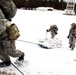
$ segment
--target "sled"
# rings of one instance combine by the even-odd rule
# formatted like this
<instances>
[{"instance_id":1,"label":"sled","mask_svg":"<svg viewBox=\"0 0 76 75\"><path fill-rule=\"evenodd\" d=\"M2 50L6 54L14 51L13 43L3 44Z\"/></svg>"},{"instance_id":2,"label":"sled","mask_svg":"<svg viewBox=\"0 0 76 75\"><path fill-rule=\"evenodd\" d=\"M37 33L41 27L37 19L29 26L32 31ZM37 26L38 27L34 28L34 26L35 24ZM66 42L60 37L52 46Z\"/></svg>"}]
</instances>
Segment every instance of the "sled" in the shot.
<instances>
[{"instance_id":1,"label":"sled","mask_svg":"<svg viewBox=\"0 0 76 75\"><path fill-rule=\"evenodd\" d=\"M38 42L39 44L38 45L43 48L47 49L60 48L62 45L62 41L60 39L56 38L53 39L49 38L50 39L39 39Z\"/></svg>"},{"instance_id":2,"label":"sled","mask_svg":"<svg viewBox=\"0 0 76 75\"><path fill-rule=\"evenodd\" d=\"M49 39L47 38L45 39L38 39L38 42L36 43L27 41L21 40L17 40L19 41L29 43L37 45L42 48L48 49L59 48L62 46L62 40L61 40L57 38L51 39L50 37Z\"/></svg>"}]
</instances>

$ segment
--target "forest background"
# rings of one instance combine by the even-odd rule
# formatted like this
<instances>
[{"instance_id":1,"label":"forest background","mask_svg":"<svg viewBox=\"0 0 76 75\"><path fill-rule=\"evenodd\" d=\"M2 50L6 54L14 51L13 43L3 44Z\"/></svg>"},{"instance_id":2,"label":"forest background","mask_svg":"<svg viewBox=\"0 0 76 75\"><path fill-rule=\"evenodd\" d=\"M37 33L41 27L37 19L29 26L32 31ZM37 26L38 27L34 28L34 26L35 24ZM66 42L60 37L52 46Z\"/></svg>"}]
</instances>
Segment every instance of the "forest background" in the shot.
<instances>
[{"instance_id":1,"label":"forest background","mask_svg":"<svg viewBox=\"0 0 76 75\"><path fill-rule=\"evenodd\" d=\"M62 10L66 9L66 7L67 1L63 0L13 0L17 7L18 8L23 8L21 7L27 8L31 8L31 9L39 7L53 7L55 9ZM76 9L76 3L75 5L75 11Z\"/></svg>"}]
</instances>

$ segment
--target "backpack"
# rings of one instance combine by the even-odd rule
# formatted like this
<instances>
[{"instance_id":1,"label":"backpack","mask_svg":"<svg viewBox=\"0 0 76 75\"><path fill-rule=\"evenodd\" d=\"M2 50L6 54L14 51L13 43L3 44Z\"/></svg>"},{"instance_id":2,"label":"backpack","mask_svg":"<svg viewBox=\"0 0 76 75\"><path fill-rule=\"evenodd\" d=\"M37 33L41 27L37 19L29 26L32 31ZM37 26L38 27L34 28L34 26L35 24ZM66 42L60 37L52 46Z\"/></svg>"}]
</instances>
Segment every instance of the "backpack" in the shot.
<instances>
[{"instance_id":1,"label":"backpack","mask_svg":"<svg viewBox=\"0 0 76 75\"><path fill-rule=\"evenodd\" d=\"M19 30L16 24L11 24L7 29L7 31L8 35L11 40L16 40L20 35Z\"/></svg>"}]
</instances>

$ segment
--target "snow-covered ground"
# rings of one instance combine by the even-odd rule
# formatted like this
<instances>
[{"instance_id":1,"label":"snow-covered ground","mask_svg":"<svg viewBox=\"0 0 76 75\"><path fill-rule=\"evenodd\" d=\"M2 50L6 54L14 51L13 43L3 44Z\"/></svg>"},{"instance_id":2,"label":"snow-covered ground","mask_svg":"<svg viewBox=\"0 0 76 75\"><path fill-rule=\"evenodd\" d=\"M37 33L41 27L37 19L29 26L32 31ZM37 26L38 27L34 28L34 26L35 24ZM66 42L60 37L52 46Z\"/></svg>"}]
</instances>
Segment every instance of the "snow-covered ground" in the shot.
<instances>
[{"instance_id":1,"label":"snow-covered ground","mask_svg":"<svg viewBox=\"0 0 76 75\"><path fill-rule=\"evenodd\" d=\"M24 75L76 75L76 47L73 51L71 50L70 50L68 46L69 46L67 36L69 32L70 26L70 24L74 22L76 23L76 16L70 15L63 15L63 11L44 11L28 10L22 10L18 9L16 16L12 19L12 22L17 24L17 25L19 28L21 36L20 36L16 42L17 49L19 49L25 53L25 60L28 61L29 61L29 63L22 65L24 66L18 67L21 71L22 71ZM52 24L56 24L57 25L59 29L58 34L55 38L58 38L62 40L62 46L61 48L47 49L42 48L37 45L30 43L26 43L29 42L38 43L38 39L45 39L46 37L46 29L48 29ZM1 68L0 69L2 72L3 70L6 71L7 69L7 72L15 73L17 75L22 75L17 69L12 66L11 67ZM13 62L17 59L11 57L12 62ZM51 37L49 32L47 35L48 39L49 38ZM26 41L28 42L17 41L20 40ZM14 75L13 73L12 75Z\"/></svg>"}]
</instances>

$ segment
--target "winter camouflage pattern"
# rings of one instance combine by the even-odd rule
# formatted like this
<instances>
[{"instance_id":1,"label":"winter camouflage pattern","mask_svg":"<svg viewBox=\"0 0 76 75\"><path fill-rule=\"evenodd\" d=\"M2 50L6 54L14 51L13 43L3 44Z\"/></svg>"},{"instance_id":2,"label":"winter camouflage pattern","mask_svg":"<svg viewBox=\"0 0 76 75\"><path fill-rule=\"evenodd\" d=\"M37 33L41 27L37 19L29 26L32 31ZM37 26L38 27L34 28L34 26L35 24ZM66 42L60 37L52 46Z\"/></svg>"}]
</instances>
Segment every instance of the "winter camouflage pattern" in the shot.
<instances>
[{"instance_id":1,"label":"winter camouflage pattern","mask_svg":"<svg viewBox=\"0 0 76 75\"><path fill-rule=\"evenodd\" d=\"M55 36L56 34L57 36L58 28L56 25L51 25L49 29L48 28L48 32L51 31L51 38L54 38Z\"/></svg>"},{"instance_id":2,"label":"winter camouflage pattern","mask_svg":"<svg viewBox=\"0 0 76 75\"><path fill-rule=\"evenodd\" d=\"M16 13L16 10L15 9L16 9L13 3L12 0L0 0L0 6L2 7L0 8L0 58L2 61L7 61L7 60L10 60L10 58L9 55L13 57L20 57L24 53L18 50L16 50L15 41L14 40L11 40L9 39L8 34L6 30L7 29L7 26L9 26L9 24L10 22L8 22L8 25L7 25L7 21L8 21L7 19L11 19L15 14ZM6 19L6 18L8 18ZM7 17L6 17L7 16Z\"/></svg>"},{"instance_id":3,"label":"winter camouflage pattern","mask_svg":"<svg viewBox=\"0 0 76 75\"><path fill-rule=\"evenodd\" d=\"M0 0L0 7L6 18L7 19L9 20L15 16L17 9L13 2L11 1L13 0Z\"/></svg>"},{"instance_id":4,"label":"winter camouflage pattern","mask_svg":"<svg viewBox=\"0 0 76 75\"><path fill-rule=\"evenodd\" d=\"M72 23L71 25L71 29L70 27L68 38L69 38L69 44L70 46L69 47L73 50L75 48L76 38L76 24L74 23Z\"/></svg>"}]
</instances>

